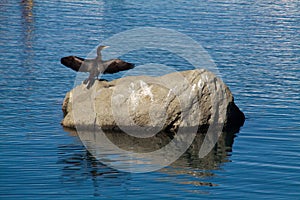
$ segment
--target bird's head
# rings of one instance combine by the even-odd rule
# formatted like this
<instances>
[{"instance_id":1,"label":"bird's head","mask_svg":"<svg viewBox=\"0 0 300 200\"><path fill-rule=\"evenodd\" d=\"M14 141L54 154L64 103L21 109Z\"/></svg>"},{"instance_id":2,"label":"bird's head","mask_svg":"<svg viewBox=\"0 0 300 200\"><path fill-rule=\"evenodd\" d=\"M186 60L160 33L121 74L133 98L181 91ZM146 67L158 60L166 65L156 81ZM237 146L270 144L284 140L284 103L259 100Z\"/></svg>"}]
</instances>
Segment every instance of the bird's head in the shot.
<instances>
[{"instance_id":1,"label":"bird's head","mask_svg":"<svg viewBox=\"0 0 300 200\"><path fill-rule=\"evenodd\" d=\"M100 54L102 50L109 47L110 46L100 45L97 49L97 55L102 55Z\"/></svg>"}]
</instances>

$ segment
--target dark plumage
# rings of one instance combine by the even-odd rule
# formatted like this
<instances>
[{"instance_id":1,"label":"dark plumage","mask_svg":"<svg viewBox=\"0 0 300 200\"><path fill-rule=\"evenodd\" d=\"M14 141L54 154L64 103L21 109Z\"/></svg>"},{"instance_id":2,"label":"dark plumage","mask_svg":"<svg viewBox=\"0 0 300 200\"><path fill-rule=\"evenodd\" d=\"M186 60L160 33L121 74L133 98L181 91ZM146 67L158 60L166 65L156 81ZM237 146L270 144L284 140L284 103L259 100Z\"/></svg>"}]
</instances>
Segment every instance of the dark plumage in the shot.
<instances>
[{"instance_id":1,"label":"dark plumage","mask_svg":"<svg viewBox=\"0 0 300 200\"><path fill-rule=\"evenodd\" d=\"M128 70L134 68L134 64L129 63L119 59L112 59L105 61L102 60L101 50L108 47L109 46L99 46L97 49L97 54L96 58L92 59L85 59L75 56L69 56L61 58L61 63L67 67L70 68L75 71L80 72L89 72L90 74L88 78L84 81L84 85L85 84L89 83L88 88L92 86L95 80L96 77L97 79L100 73L107 74L111 74L116 73L120 71Z\"/></svg>"}]
</instances>

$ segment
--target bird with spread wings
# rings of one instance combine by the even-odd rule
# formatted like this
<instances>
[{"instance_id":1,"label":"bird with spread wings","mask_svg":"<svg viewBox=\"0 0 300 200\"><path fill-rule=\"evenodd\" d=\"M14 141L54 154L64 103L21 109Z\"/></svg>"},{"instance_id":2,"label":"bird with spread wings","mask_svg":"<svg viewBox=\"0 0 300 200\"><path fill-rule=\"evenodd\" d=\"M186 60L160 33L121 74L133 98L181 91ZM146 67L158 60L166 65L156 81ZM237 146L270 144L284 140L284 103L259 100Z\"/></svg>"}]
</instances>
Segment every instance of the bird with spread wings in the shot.
<instances>
[{"instance_id":1,"label":"bird with spread wings","mask_svg":"<svg viewBox=\"0 0 300 200\"><path fill-rule=\"evenodd\" d=\"M61 63L67 67L77 72L89 72L89 77L82 83L87 84L87 85L88 90L94 83L96 78L97 80L99 75L100 74L111 74L116 73L120 71L128 70L134 68L134 64L126 62L120 59L112 59L105 61L102 60L102 56L101 51L110 46L104 46L102 45L97 48L97 54L96 58L92 59L85 59L75 56L69 56L61 58Z\"/></svg>"}]
</instances>

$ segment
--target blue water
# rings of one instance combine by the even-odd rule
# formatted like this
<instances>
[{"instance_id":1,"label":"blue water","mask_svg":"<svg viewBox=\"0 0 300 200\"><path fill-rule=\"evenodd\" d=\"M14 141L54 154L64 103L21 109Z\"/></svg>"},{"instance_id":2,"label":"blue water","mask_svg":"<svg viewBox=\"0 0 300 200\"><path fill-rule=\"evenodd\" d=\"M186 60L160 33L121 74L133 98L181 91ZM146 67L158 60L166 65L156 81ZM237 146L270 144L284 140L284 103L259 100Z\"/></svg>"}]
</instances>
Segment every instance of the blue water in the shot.
<instances>
[{"instance_id":1,"label":"blue water","mask_svg":"<svg viewBox=\"0 0 300 200\"><path fill-rule=\"evenodd\" d=\"M215 0L201 1L82 1L29 1L0 1L0 138L0 199L51 199L83 199L98 198L121 199L127 198L144 199L188 199L209 198L234 199L238 198L299 199L300 195L300 32L300 2L296 0L281 0L249 1L244 0L226 1ZM60 57L70 55L85 56L102 41L122 31L145 26L173 29L189 36L202 45L208 52L217 65L222 78L232 91L236 103L248 118L234 140L233 148L213 167L204 168L185 164L168 167L156 172L140 174L132 174L118 171L107 167L98 162L87 152L78 138L62 128L60 122L62 118L61 105L66 92L73 87L76 74L60 64ZM150 62L152 56L140 54L140 57L125 57L132 62L139 64ZM191 68L184 62L175 64L179 71ZM212 183L210 186L196 183ZM121 76L116 74L113 78ZM170 60L165 61L170 65Z\"/></svg>"}]
</instances>

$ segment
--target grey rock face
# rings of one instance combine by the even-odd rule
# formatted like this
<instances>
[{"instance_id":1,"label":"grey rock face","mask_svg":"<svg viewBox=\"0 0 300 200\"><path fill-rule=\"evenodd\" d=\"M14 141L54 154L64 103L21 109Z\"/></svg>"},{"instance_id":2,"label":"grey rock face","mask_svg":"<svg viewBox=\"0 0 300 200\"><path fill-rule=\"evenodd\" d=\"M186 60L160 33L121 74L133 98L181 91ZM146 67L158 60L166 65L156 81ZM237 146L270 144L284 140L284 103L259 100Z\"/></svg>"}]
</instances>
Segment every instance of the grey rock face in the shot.
<instances>
[{"instance_id":1,"label":"grey rock face","mask_svg":"<svg viewBox=\"0 0 300 200\"><path fill-rule=\"evenodd\" d=\"M130 76L114 80L110 82L104 81L96 81L92 87L88 89L82 84L76 87L66 94L63 105L64 118L61 125L71 128L86 127L91 127L95 126L110 130L119 129L126 131L127 129L136 130L140 133L150 130L157 132L163 130L171 131L183 128L196 127L196 129L218 124L228 128L237 128L243 125L245 118L243 114L234 103L233 97L228 87L217 77L212 73L206 70L197 70L199 69L173 73L158 77L140 76Z\"/></svg>"}]
</instances>

